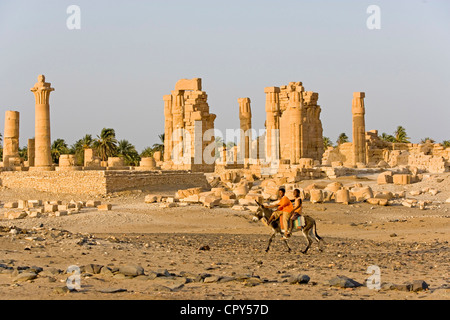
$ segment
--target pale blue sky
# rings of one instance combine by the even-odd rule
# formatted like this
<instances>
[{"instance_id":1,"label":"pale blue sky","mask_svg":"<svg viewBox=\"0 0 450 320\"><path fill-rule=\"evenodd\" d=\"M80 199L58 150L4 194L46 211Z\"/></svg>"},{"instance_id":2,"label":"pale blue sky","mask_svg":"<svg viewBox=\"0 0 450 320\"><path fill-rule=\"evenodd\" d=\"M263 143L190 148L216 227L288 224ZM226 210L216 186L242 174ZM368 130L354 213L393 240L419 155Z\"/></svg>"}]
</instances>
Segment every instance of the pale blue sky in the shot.
<instances>
[{"instance_id":1,"label":"pale blue sky","mask_svg":"<svg viewBox=\"0 0 450 320\"><path fill-rule=\"evenodd\" d=\"M203 78L203 89L207 92L211 112L217 114L216 129L239 128L237 98L251 97L254 129L263 129L265 120L264 87L285 85L292 81L302 81L306 90L319 92L324 134L335 141L342 131L351 138L351 105L353 91L366 91L366 129L392 133L398 125L403 125L414 143L428 135L439 142L450 138L448 93L450 86L450 1L422 0L371 1L359 0L326 1L208 0L173 1L145 0L120 1L42 0L38 1L0 0L0 129L3 134L5 110L21 111L20 146L26 145L26 140L34 136L34 98L30 90L39 74L44 74L55 89L51 97L52 140L63 137L70 145L87 133L97 135L103 127L115 128L118 139L128 139L140 150L158 141L157 135L164 131L163 95L170 93L178 79L198 77ZM68 30L66 9L71 3L81 7L81 30ZM373 3L381 8L381 30L368 30L366 8Z\"/></svg>"}]
</instances>

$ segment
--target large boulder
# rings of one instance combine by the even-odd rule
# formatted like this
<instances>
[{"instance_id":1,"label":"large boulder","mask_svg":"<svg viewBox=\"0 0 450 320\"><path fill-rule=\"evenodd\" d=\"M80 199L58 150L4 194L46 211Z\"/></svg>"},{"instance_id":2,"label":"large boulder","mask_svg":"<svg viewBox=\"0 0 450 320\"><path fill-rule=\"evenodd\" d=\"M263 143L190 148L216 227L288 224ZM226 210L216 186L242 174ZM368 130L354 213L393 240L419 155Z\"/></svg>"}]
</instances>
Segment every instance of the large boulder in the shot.
<instances>
[{"instance_id":1,"label":"large boulder","mask_svg":"<svg viewBox=\"0 0 450 320\"><path fill-rule=\"evenodd\" d=\"M393 174L391 171L387 171L378 175L377 179L377 183L378 185L387 184L393 183Z\"/></svg>"},{"instance_id":2,"label":"large boulder","mask_svg":"<svg viewBox=\"0 0 450 320\"><path fill-rule=\"evenodd\" d=\"M233 190L233 192L236 196L237 199L245 198L245 197L249 191L249 188L247 184L242 184Z\"/></svg>"},{"instance_id":3,"label":"large boulder","mask_svg":"<svg viewBox=\"0 0 450 320\"><path fill-rule=\"evenodd\" d=\"M350 202L350 194L348 190L346 189L339 189L335 194L335 201L336 203L349 204Z\"/></svg>"},{"instance_id":4,"label":"large boulder","mask_svg":"<svg viewBox=\"0 0 450 320\"><path fill-rule=\"evenodd\" d=\"M311 203L322 203L323 201L323 194L322 190L318 189L313 189L311 190L310 191L310 199Z\"/></svg>"},{"instance_id":5,"label":"large boulder","mask_svg":"<svg viewBox=\"0 0 450 320\"><path fill-rule=\"evenodd\" d=\"M198 188L193 188L182 190L178 190L177 195L179 199L183 199L193 195L198 195L202 192L202 188L200 187Z\"/></svg>"},{"instance_id":6,"label":"large boulder","mask_svg":"<svg viewBox=\"0 0 450 320\"><path fill-rule=\"evenodd\" d=\"M406 185L411 184L411 178L412 178L410 174L396 174L394 175L393 176L393 183L397 185Z\"/></svg>"},{"instance_id":7,"label":"large boulder","mask_svg":"<svg viewBox=\"0 0 450 320\"><path fill-rule=\"evenodd\" d=\"M351 190L352 195L354 196L356 201L363 201L374 197L372 189L368 186L364 187L360 187L354 188Z\"/></svg>"}]
</instances>

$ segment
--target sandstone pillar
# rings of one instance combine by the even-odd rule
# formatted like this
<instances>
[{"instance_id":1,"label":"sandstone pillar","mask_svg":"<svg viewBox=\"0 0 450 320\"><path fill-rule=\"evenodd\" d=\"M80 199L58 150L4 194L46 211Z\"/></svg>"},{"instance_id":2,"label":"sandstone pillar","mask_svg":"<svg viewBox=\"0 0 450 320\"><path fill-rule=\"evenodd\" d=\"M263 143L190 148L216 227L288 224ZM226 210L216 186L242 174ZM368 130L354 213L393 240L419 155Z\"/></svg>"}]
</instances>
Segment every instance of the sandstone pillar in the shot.
<instances>
[{"instance_id":1,"label":"sandstone pillar","mask_svg":"<svg viewBox=\"0 0 450 320\"><path fill-rule=\"evenodd\" d=\"M302 94L303 90L303 86L299 86L289 93L289 104L287 109L289 117L289 124L290 146L290 164L298 164L302 156L303 137L302 132L303 127L302 122L303 100Z\"/></svg>"},{"instance_id":2,"label":"sandstone pillar","mask_svg":"<svg viewBox=\"0 0 450 320\"><path fill-rule=\"evenodd\" d=\"M9 158L19 158L19 131L20 113L16 111L6 111L5 116L4 138L3 141L3 161L4 167L10 167Z\"/></svg>"},{"instance_id":3,"label":"sandstone pillar","mask_svg":"<svg viewBox=\"0 0 450 320\"><path fill-rule=\"evenodd\" d=\"M280 105L279 97L280 89L279 87L265 87L266 99L266 159L270 159L271 162L280 159L279 136L279 127Z\"/></svg>"},{"instance_id":4,"label":"sandstone pillar","mask_svg":"<svg viewBox=\"0 0 450 320\"><path fill-rule=\"evenodd\" d=\"M51 146L50 125L50 116L49 103L50 93L55 90L52 88L50 83L45 82L45 75L40 75L36 84L31 90L35 96L35 167L44 170L52 170Z\"/></svg>"},{"instance_id":5,"label":"sandstone pillar","mask_svg":"<svg viewBox=\"0 0 450 320\"><path fill-rule=\"evenodd\" d=\"M366 150L365 127L365 107L364 103L365 93L363 92L355 92L353 95L352 108L353 122L352 120L353 132L353 165L356 165L358 163L362 163L366 164Z\"/></svg>"},{"instance_id":6,"label":"sandstone pillar","mask_svg":"<svg viewBox=\"0 0 450 320\"><path fill-rule=\"evenodd\" d=\"M252 116L251 111L251 102L250 98L238 98L239 108L239 113L241 134L240 141L240 149L241 157L243 157L246 164L250 156L250 148L251 148L250 144L252 140L251 131L252 126L251 121Z\"/></svg>"},{"instance_id":7,"label":"sandstone pillar","mask_svg":"<svg viewBox=\"0 0 450 320\"><path fill-rule=\"evenodd\" d=\"M28 159L28 163L29 167L34 167L35 163L35 139L28 139L28 145L27 149Z\"/></svg>"},{"instance_id":8,"label":"sandstone pillar","mask_svg":"<svg viewBox=\"0 0 450 320\"><path fill-rule=\"evenodd\" d=\"M172 159L180 163L183 156L183 147L184 123L184 91L180 91L176 90L177 91L172 91L172 100L173 134L172 138L173 144L172 155Z\"/></svg>"},{"instance_id":9,"label":"sandstone pillar","mask_svg":"<svg viewBox=\"0 0 450 320\"><path fill-rule=\"evenodd\" d=\"M165 126L164 152L164 161L169 161L171 160L173 144L172 138L173 130L173 125L172 102L172 96L170 95L166 95L163 97L164 103Z\"/></svg>"}]
</instances>

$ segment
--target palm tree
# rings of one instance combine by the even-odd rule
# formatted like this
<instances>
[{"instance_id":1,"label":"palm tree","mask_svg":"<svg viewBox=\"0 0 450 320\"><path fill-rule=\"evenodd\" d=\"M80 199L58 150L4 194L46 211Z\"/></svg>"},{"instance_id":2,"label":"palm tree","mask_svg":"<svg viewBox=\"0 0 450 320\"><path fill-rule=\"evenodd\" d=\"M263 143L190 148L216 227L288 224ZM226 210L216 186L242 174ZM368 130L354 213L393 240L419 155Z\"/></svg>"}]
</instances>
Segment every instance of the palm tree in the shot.
<instances>
[{"instance_id":1,"label":"palm tree","mask_svg":"<svg viewBox=\"0 0 450 320\"><path fill-rule=\"evenodd\" d=\"M97 151L102 161L106 161L108 157L116 155L117 145L117 140L115 134L115 130L111 128L103 128L100 135L96 137L98 138L94 141L93 146Z\"/></svg>"},{"instance_id":2,"label":"palm tree","mask_svg":"<svg viewBox=\"0 0 450 320\"><path fill-rule=\"evenodd\" d=\"M154 152L152 147L147 147L141 152L140 156L141 158L152 157Z\"/></svg>"},{"instance_id":3,"label":"palm tree","mask_svg":"<svg viewBox=\"0 0 450 320\"><path fill-rule=\"evenodd\" d=\"M82 165L84 162L84 150L89 149L93 147L94 139L93 139L91 134L86 134L84 137L76 141L71 147L71 153L75 155L76 161L78 165Z\"/></svg>"},{"instance_id":4,"label":"palm tree","mask_svg":"<svg viewBox=\"0 0 450 320\"><path fill-rule=\"evenodd\" d=\"M396 131L394 132L395 142L398 143L410 143L409 139L410 139L407 135L405 128L401 126L398 126Z\"/></svg>"},{"instance_id":5,"label":"palm tree","mask_svg":"<svg viewBox=\"0 0 450 320\"><path fill-rule=\"evenodd\" d=\"M395 137L393 135L385 134L387 133L382 133L381 138L381 140L388 142L395 142Z\"/></svg>"},{"instance_id":6,"label":"palm tree","mask_svg":"<svg viewBox=\"0 0 450 320\"><path fill-rule=\"evenodd\" d=\"M67 144L64 139L57 139L52 143L51 148L52 161L57 164L59 163L59 159L62 154L66 154L70 152L69 151Z\"/></svg>"},{"instance_id":7,"label":"palm tree","mask_svg":"<svg viewBox=\"0 0 450 320\"><path fill-rule=\"evenodd\" d=\"M28 159L28 147L26 146L22 147L24 148L19 148L19 157L23 158L26 162Z\"/></svg>"},{"instance_id":8,"label":"palm tree","mask_svg":"<svg viewBox=\"0 0 450 320\"><path fill-rule=\"evenodd\" d=\"M446 148L450 148L450 140L444 140L442 143L443 147Z\"/></svg>"},{"instance_id":9,"label":"palm tree","mask_svg":"<svg viewBox=\"0 0 450 320\"><path fill-rule=\"evenodd\" d=\"M121 140L118 142L117 151L118 155L122 157L123 158L126 165L134 165L134 166L138 165L139 161L140 161L140 157L134 146L129 141L125 140Z\"/></svg>"},{"instance_id":10,"label":"palm tree","mask_svg":"<svg viewBox=\"0 0 450 320\"><path fill-rule=\"evenodd\" d=\"M164 152L164 147L165 135L164 133L159 135L158 136L161 142L153 144L152 148L153 152L154 153L158 151L162 152L161 153L162 156Z\"/></svg>"},{"instance_id":11,"label":"palm tree","mask_svg":"<svg viewBox=\"0 0 450 320\"><path fill-rule=\"evenodd\" d=\"M336 142L338 146L339 146L344 143L348 142L349 140L348 136L344 133L341 133L338 138Z\"/></svg>"},{"instance_id":12,"label":"palm tree","mask_svg":"<svg viewBox=\"0 0 450 320\"><path fill-rule=\"evenodd\" d=\"M328 137L323 136L323 140L324 150L326 150L330 147L333 147L333 144L330 138Z\"/></svg>"},{"instance_id":13,"label":"palm tree","mask_svg":"<svg viewBox=\"0 0 450 320\"><path fill-rule=\"evenodd\" d=\"M421 144L430 143L435 143L435 140L432 139L428 137L421 139L421 143L420 141Z\"/></svg>"},{"instance_id":14,"label":"palm tree","mask_svg":"<svg viewBox=\"0 0 450 320\"><path fill-rule=\"evenodd\" d=\"M224 145L226 145L227 149L230 149L236 146L236 143L234 142L228 142Z\"/></svg>"}]
</instances>

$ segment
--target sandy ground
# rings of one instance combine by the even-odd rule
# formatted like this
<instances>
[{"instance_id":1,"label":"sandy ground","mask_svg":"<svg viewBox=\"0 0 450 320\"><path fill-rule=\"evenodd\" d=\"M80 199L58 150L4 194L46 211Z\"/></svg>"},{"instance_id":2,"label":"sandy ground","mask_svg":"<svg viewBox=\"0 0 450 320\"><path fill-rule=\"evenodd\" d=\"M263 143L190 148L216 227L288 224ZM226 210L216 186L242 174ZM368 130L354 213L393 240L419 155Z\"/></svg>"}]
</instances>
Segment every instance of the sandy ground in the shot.
<instances>
[{"instance_id":1,"label":"sandy ground","mask_svg":"<svg viewBox=\"0 0 450 320\"><path fill-rule=\"evenodd\" d=\"M304 212L316 219L318 232L325 240L320 253L315 243L306 256L300 253L307 243L298 233L288 241L294 252L288 254L279 238L273 243L271 251L264 253L271 230L258 222L254 222L249 211L239 212L224 208L208 209L195 205L189 207L161 209L158 204L145 204L143 200L146 192L127 192L99 198L102 202L113 204L113 211L100 212L95 209L83 209L80 214L62 217L29 218L11 221L3 218L4 209L0 209L0 260L0 299L258 299L446 299L450 298L450 257L449 253L450 205L444 202L450 195L450 174L432 175L422 182L407 186L377 186L373 176L337 179L345 184L361 183L372 186L374 190L409 191L432 187L441 191L435 196L427 194L409 198L434 201L426 210L396 206L381 207L362 203L343 205L332 203L318 204L304 203ZM128 264L136 264L143 267L145 274L134 278L127 278L120 274L102 273L86 270L81 275L81 291L67 293L63 291L68 275L60 272L72 265L85 266L90 264L107 267L112 270ZM414 293L396 290L373 290L365 286L368 266L377 265L381 271L381 282L400 284L423 279L429 286L429 290ZM90 200L70 195L51 195L30 190L26 191L1 190L1 202L21 199L64 200ZM329 280L342 274L364 285L357 288L330 287ZM34 280L20 281L17 277L31 269L38 266L43 269ZM309 284L290 284L290 278L298 275L309 275ZM177 190L159 190L167 195ZM329 180L314 182L328 184ZM207 245L210 250L199 250ZM314 181L304 181L305 186Z\"/></svg>"}]
</instances>

